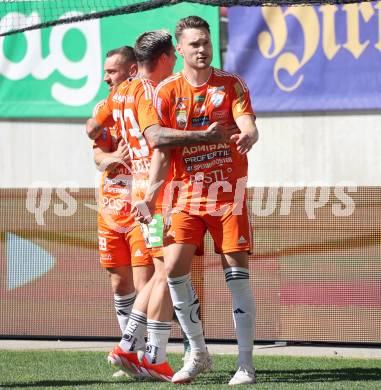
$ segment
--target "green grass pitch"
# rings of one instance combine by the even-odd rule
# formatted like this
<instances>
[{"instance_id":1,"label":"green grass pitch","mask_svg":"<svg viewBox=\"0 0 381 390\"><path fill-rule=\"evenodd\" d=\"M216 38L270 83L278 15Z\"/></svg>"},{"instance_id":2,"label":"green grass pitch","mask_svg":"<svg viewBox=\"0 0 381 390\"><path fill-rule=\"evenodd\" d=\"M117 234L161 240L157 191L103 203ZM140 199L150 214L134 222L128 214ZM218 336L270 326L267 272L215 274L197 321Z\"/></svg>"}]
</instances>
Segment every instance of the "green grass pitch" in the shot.
<instances>
[{"instance_id":1,"label":"green grass pitch","mask_svg":"<svg viewBox=\"0 0 381 390\"><path fill-rule=\"evenodd\" d=\"M137 380L129 378L115 378L111 376L115 370L106 363L106 352L58 351L16 351L0 350L0 388L7 389L153 389L167 389L180 387L169 383ZM257 370L257 384L252 386L239 386L239 388L276 389L375 389L381 388L381 360L336 358L282 357L259 356L254 359ZM213 355L214 371L198 377L191 385L181 385L182 388L201 389L228 389L227 383L234 372L235 362L235 357L231 355ZM170 354L169 359L175 370L181 367L181 354Z\"/></svg>"}]
</instances>

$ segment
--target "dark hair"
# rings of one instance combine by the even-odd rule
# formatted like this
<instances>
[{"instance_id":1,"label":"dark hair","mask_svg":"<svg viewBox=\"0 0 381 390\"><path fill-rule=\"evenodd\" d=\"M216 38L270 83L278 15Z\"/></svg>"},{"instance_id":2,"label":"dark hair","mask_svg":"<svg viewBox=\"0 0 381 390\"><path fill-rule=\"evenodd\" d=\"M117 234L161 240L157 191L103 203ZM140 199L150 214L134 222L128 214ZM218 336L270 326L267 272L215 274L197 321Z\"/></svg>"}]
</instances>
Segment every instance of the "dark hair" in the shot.
<instances>
[{"instance_id":1,"label":"dark hair","mask_svg":"<svg viewBox=\"0 0 381 390\"><path fill-rule=\"evenodd\" d=\"M136 58L134 50L131 46L121 46L123 47L116 48L111 50L106 53L106 58L110 57L114 55L118 54L122 55L123 63L130 63L128 62L136 63Z\"/></svg>"},{"instance_id":2,"label":"dark hair","mask_svg":"<svg viewBox=\"0 0 381 390\"><path fill-rule=\"evenodd\" d=\"M179 39L182 33L185 29L190 29L194 28L198 29L203 28L207 30L210 35L210 30L209 25L206 20L198 16L188 16L190 17L183 18L178 21L176 26L175 33L176 40L179 41Z\"/></svg>"},{"instance_id":3,"label":"dark hair","mask_svg":"<svg viewBox=\"0 0 381 390\"><path fill-rule=\"evenodd\" d=\"M155 66L160 56L164 53L170 55L173 46L171 34L165 30L153 30L142 34L137 38L134 49L137 61L139 65L146 66L151 72Z\"/></svg>"}]
</instances>

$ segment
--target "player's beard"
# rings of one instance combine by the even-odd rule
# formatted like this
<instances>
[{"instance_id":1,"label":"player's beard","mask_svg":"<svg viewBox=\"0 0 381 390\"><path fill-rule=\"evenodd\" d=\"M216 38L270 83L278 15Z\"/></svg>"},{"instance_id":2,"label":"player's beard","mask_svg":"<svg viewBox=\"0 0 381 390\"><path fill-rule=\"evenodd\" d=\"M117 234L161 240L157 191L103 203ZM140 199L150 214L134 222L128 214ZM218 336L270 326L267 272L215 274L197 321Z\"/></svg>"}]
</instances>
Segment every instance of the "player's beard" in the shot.
<instances>
[{"instance_id":1,"label":"player's beard","mask_svg":"<svg viewBox=\"0 0 381 390\"><path fill-rule=\"evenodd\" d=\"M196 67L201 70L206 69L208 69L210 67L212 60L212 56L210 55L205 58L201 60L200 60L196 58Z\"/></svg>"},{"instance_id":2,"label":"player's beard","mask_svg":"<svg viewBox=\"0 0 381 390\"><path fill-rule=\"evenodd\" d=\"M211 65L206 63L204 64L198 64L197 69L200 70L204 70L209 68L210 66Z\"/></svg>"}]
</instances>

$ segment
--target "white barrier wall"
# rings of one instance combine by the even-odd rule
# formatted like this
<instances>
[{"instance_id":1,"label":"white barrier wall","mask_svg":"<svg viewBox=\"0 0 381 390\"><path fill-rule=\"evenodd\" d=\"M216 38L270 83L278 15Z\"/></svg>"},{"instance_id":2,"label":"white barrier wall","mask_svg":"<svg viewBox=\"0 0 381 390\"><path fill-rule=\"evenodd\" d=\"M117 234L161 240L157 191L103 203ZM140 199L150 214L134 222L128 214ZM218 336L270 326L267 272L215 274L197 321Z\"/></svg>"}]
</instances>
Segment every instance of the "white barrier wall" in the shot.
<instances>
[{"instance_id":1,"label":"white barrier wall","mask_svg":"<svg viewBox=\"0 0 381 390\"><path fill-rule=\"evenodd\" d=\"M257 122L260 133L260 140L250 154L249 184L258 186L287 185L322 185L333 186L343 181L353 182L358 186L381 186L381 160L380 156L381 140L381 111L380 113L329 115L316 115L306 114L301 116L273 115L259 116Z\"/></svg>"},{"instance_id":2,"label":"white barrier wall","mask_svg":"<svg viewBox=\"0 0 381 390\"><path fill-rule=\"evenodd\" d=\"M49 186L54 187L94 187L96 182L96 172L92 157L92 143L85 134L84 120L70 120L45 121L29 120L0 121L0 171L1 177L0 188L26 188L40 182L39 187Z\"/></svg>"},{"instance_id":3,"label":"white barrier wall","mask_svg":"<svg viewBox=\"0 0 381 390\"><path fill-rule=\"evenodd\" d=\"M320 115L307 114L298 116L284 115L258 115L257 123L260 133L260 139L249 155L249 186L307 186L334 185L344 182L350 182L357 186L381 186L381 113L366 113L368 114ZM59 187L94 187L98 179L92 158L92 145L85 133L83 120L48 121L28 120L1 121L0 122L0 188L25 188L33 185Z\"/></svg>"}]
</instances>

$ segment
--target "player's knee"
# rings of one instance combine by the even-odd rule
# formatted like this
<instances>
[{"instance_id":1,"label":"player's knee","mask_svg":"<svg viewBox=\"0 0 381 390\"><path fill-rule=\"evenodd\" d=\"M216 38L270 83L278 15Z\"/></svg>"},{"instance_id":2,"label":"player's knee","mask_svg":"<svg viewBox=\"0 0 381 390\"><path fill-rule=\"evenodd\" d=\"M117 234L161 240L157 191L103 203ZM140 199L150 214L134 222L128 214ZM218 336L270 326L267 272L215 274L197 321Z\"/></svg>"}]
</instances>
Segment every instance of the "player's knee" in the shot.
<instances>
[{"instance_id":1,"label":"player's knee","mask_svg":"<svg viewBox=\"0 0 381 390\"><path fill-rule=\"evenodd\" d=\"M141 290L142 290L148 281L147 281L144 279L138 279L134 281L135 288L138 294Z\"/></svg>"},{"instance_id":2,"label":"player's knee","mask_svg":"<svg viewBox=\"0 0 381 390\"><path fill-rule=\"evenodd\" d=\"M112 284L112 289L115 295L116 294L122 296L130 294L134 292L135 291L135 287L132 283L132 285L126 284L121 281L115 284Z\"/></svg>"},{"instance_id":3,"label":"player's knee","mask_svg":"<svg viewBox=\"0 0 381 390\"><path fill-rule=\"evenodd\" d=\"M168 286L166 274L161 274L159 275L155 275L154 291L160 291L165 294L169 294L169 288Z\"/></svg>"},{"instance_id":4,"label":"player's knee","mask_svg":"<svg viewBox=\"0 0 381 390\"><path fill-rule=\"evenodd\" d=\"M170 264L165 264L165 267L166 275L170 278L178 277L178 270L174 263L168 263Z\"/></svg>"},{"instance_id":5,"label":"player's knee","mask_svg":"<svg viewBox=\"0 0 381 390\"><path fill-rule=\"evenodd\" d=\"M114 294L120 295L121 296L129 294L135 291L135 287L133 282L130 277L126 278L122 277L121 275L113 274L110 279L111 281L111 286Z\"/></svg>"}]
</instances>

